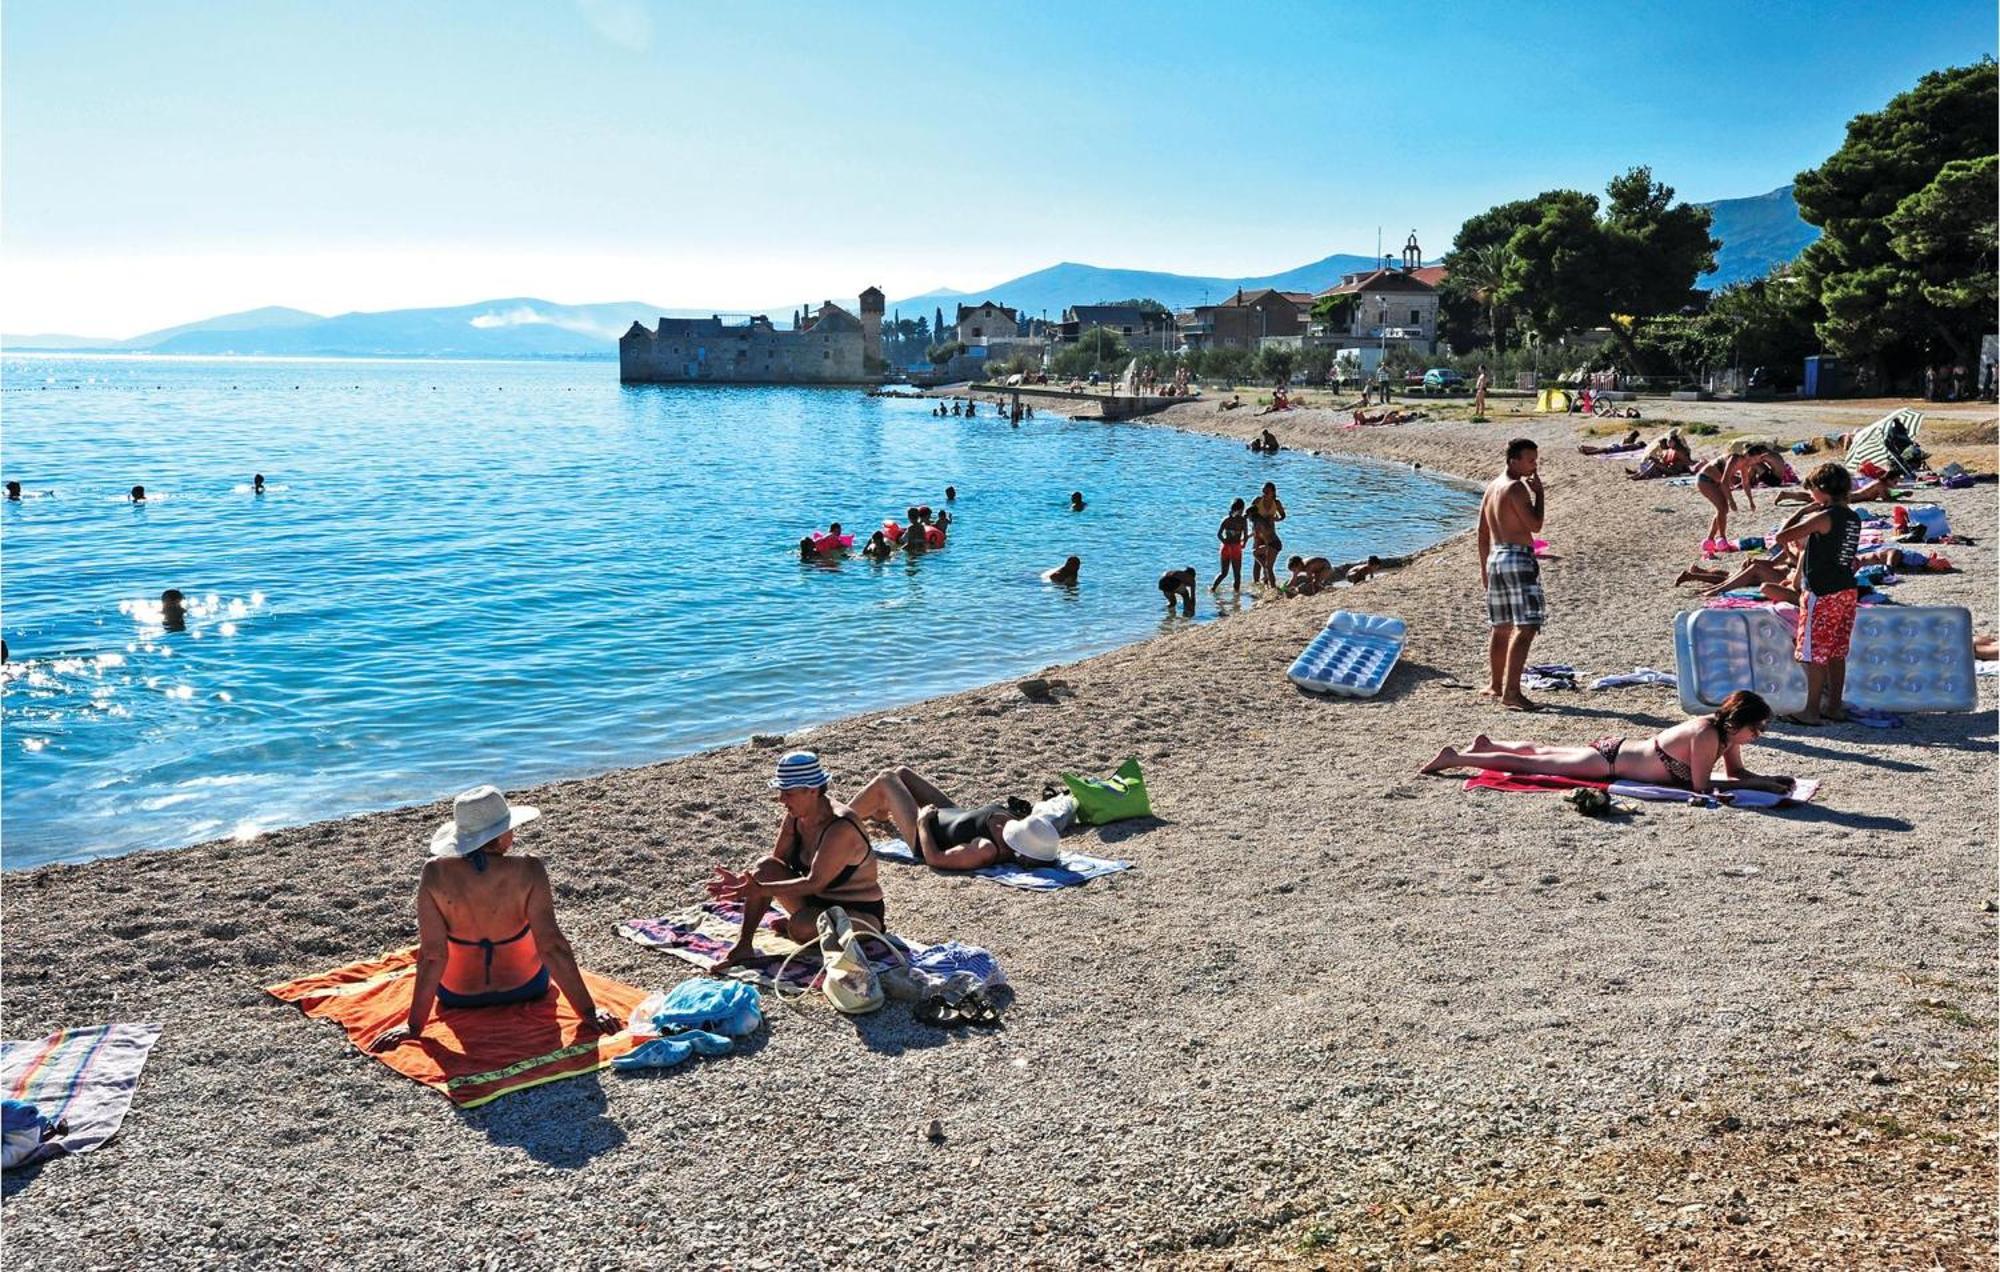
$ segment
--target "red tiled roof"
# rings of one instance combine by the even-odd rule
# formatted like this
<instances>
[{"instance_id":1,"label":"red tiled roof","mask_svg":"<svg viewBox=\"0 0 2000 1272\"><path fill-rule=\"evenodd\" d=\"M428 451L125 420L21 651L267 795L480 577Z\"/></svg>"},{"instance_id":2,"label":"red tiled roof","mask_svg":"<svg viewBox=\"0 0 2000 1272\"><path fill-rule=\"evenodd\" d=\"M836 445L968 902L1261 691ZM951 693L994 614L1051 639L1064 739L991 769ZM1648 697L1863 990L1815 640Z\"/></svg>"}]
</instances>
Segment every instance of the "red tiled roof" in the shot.
<instances>
[{"instance_id":1,"label":"red tiled roof","mask_svg":"<svg viewBox=\"0 0 2000 1272\"><path fill-rule=\"evenodd\" d=\"M1370 291L1379 292L1389 291L1424 292L1435 290L1435 286L1420 276L1425 271L1407 272L1400 269L1378 269L1349 282L1345 282L1319 293L1320 298L1333 295L1357 294Z\"/></svg>"}]
</instances>

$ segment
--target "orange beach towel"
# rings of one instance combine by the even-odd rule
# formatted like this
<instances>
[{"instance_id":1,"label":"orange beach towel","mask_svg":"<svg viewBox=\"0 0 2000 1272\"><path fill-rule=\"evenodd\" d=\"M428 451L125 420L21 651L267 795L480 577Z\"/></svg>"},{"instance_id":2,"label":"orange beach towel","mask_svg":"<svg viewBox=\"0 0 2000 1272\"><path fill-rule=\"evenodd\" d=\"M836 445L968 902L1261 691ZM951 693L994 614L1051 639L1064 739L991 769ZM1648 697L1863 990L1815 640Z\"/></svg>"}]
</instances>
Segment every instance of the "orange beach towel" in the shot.
<instances>
[{"instance_id":1,"label":"orange beach towel","mask_svg":"<svg viewBox=\"0 0 2000 1272\"><path fill-rule=\"evenodd\" d=\"M533 1002L469 1009L435 1008L420 1040L374 1056L392 1069L441 1093L459 1107L471 1108L513 1091L597 1071L639 1044L629 1033L580 1037L581 1018L560 990L552 986L544 997ZM299 1006L307 1016L334 1021L363 1053L380 1033L406 1020L413 990L416 949L412 947L266 988L273 997ZM625 1020L646 994L641 990L584 972L584 979L598 1007Z\"/></svg>"}]
</instances>

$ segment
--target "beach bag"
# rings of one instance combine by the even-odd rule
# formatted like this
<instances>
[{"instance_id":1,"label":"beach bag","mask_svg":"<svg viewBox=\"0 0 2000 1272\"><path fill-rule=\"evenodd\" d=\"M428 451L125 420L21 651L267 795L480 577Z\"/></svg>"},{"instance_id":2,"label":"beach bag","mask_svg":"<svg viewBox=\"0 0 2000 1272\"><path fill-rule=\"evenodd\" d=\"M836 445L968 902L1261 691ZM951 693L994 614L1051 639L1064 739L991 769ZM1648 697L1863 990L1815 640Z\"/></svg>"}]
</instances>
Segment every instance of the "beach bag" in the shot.
<instances>
[{"instance_id":1,"label":"beach bag","mask_svg":"<svg viewBox=\"0 0 2000 1272\"><path fill-rule=\"evenodd\" d=\"M1150 803L1139 763L1134 757L1121 765L1113 777L1106 779L1083 778L1069 773L1059 775L1076 802L1078 824L1102 826L1116 821L1151 815Z\"/></svg>"},{"instance_id":2,"label":"beach bag","mask_svg":"<svg viewBox=\"0 0 2000 1272\"><path fill-rule=\"evenodd\" d=\"M821 990L835 1008L847 1015L866 1014L880 1009L885 1003L885 993L873 968L858 944L857 937L843 909L837 905L823 912L817 922L822 960Z\"/></svg>"},{"instance_id":3,"label":"beach bag","mask_svg":"<svg viewBox=\"0 0 2000 1272\"><path fill-rule=\"evenodd\" d=\"M634 1009L628 1024L633 1035L656 1036L700 1030L737 1038L754 1032L762 1022L761 1002L756 987L739 981L710 978L687 980L669 991L652 993Z\"/></svg>"},{"instance_id":4,"label":"beach bag","mask_svg":"<svg viewBox=\"0 0 2000 1272\"><path fill-rule=\"evenodd\" d=\"M1051 787L1045 793L1044 798L1031 806L1028 815L1043 818L1056 827L1058 835L1067 834L1077 821L1079 810L1078 802L1075 797L1066 793L1058 794Z\"/></svg>"}]
</instances>

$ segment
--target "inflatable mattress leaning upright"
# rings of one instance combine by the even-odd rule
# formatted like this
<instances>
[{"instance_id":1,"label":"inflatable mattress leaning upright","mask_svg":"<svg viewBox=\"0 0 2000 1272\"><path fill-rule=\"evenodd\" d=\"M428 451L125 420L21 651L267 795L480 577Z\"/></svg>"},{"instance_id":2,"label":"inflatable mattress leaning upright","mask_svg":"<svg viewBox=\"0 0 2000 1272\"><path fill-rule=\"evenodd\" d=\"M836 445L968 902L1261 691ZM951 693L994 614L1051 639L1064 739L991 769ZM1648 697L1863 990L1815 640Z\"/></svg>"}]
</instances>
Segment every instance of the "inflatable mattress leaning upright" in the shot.
<instances>
[{"instance_id":1,"label":"inflatable mattress leaning upright","mask_svg":"<svg viewBox=\"0 0 2000 1272\"><path fill-rule=\"evenodd\" d=\"M1858 612L1848 658L1844 698L1849 706L1887 712L1970 711L1978 708L1970 613L1965 607L1864 606ZM1673 623L1680 695L1684 709L1695 714L1711 711L1733 690L1757 691L1779 714L1800 711L1805 707L1805 675L1794 656L1797 609L1785 605L1751 609L1706 609L1679 613Z\"/></svg>"},{"instance_id":2,"label":"inflatable mattress leaning upright","mask_svg":"<svg viewBox=\"0 0 2000 1272\"><path fill-rule=\"evenodd\" d=\"M1336 610L1289 668L1288 678L1300 687L1315 692L1357 697L1373 696L1381 690L1403 650L1407 634L1405 621L1396 617Z\"/></svg>"}]
</instances>

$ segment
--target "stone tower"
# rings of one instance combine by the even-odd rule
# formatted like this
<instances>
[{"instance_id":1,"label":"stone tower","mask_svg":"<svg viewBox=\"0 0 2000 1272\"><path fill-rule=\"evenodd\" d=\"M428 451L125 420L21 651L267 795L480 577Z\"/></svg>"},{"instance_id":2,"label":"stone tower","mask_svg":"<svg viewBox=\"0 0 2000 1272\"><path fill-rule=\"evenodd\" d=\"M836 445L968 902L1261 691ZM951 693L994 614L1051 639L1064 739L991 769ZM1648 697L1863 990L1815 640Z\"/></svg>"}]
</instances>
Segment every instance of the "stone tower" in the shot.
<instances>
[{"instance_id":1,"label":"stone tower","mask_svg":"<svg viewBox=\"0 0 2000 1272\"><path fill-rule=\"evenodd\" d=\"M882 357L881 328L885 307L885 295L878 287L870 286L859 295L860 317L864 335L864 357L872 364L880 363Z\"/></svg>"}]
</instances>

